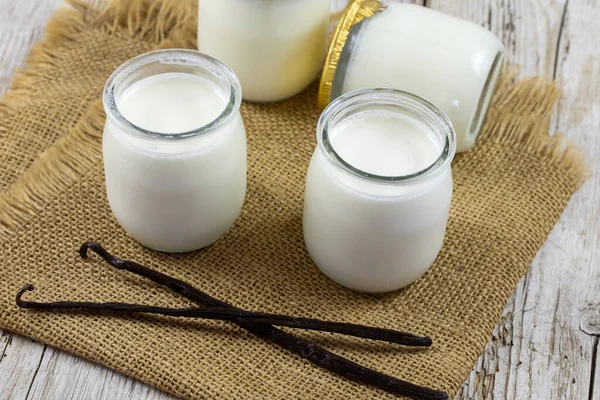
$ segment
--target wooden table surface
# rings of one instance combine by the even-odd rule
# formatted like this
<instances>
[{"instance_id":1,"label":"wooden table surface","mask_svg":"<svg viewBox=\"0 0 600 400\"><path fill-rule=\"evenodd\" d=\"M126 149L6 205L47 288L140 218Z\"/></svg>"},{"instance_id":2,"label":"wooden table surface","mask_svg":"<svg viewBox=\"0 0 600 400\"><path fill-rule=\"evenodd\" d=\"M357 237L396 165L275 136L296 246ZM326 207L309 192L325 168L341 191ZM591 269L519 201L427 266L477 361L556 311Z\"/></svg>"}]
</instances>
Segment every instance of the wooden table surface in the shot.
<instances>
[{"instance_id":1,"label":"wooden table surface","mask_svg":"<svg viewBox=\"0 0 600 400\"><path fill-rule=\"evenodd\" d=\"M564 92L553 118L551 132L563 134L582 149L591 163L592 177L574 197L508 303L494 333L457 398L464 399L600 399L600 373L597 341L600 334L600 20L600 0L412 0L417 3L473 21L493 31L506 45L508 63L519 65L522 76L540 75L561 81ZM0 329L0 399L143 399L166 400L172 397L126 376L62 351ZM15 68L22 65L32 43L40 38L46 21L59 4L59 0L0 0L0 93L5 92ZM345 0L333 0L340 4Z\"/></svg>"}]
</instances>

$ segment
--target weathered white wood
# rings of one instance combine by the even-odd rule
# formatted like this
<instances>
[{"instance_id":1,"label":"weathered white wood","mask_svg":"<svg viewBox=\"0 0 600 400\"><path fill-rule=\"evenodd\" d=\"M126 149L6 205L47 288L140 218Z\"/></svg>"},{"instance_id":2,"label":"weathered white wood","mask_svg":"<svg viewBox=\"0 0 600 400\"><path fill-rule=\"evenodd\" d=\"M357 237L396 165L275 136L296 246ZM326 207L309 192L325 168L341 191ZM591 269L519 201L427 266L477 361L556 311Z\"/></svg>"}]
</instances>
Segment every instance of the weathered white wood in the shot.
<instances>
[{"instance_id":1,"label":"weathered white wood","mask_svg":"<svg viewBox=\"0 0 600 400\"><path fill-rule=\"evenodd\" d=\"M559 104L555 119L556 129L565 133L568 138L585 150L588 159L592 161L592 178L576 196L566 216L573 215L572 219L563 218L560 227L566 228L561 238L570 237L572 240L563 240L562 260L557 261L563 265L563 271L571 269L575 271L583 270L576 285L584 289L579 294L575 318L579 324L579 334L585 334L592 343L589 399L600 399L600 375L598 347L598 338L600 334L600 131L600 40L600 26L597 21L600 17L600 5L597 1L581 0L570 0L565 19L563 34L561 38L555 76L563 82L565 94ZM575 322L573 330L578 328Z\"/></svg>"},{"instance_id":2,"label":"weathered white wood","mask_svg":"<svg viewBox=\"0 0 600 400\"><path fill-rule=\"evenodd\" d=\"M125 400L143 399L152 400L174 400L175 398L136 380L104 367L54 348L48 347L43 356L36 376L31 385L27 399L87 399L110 400L120 399Z\"/></svg>"},{"instance_id":3,"label":"weathered white wood","mask_svg":"<svg viewBox=\"0 0 600 400\"><path fill-rule=\"evenodd\" d=\"M27 338L22 337L6 332L2 332L0 338L0 399L14 399L25 398L34 379L37 370L46 347Z\"/></svg>"},{"instance_id":4,"label":"weathered white wood","mask_svg":"<svg viewBox=\"0 0 600 400\"><path fill-rule=\"evenodd\" d=\"M60 0L0 0L0 94L6 90L12 78L14 70L21 65L29 52L31 46L41 35L49 17L60 4Z\"/></svg>"},{"instance_id":5,"label":"weathered white wood","mask_svg":"<svg viewBox=\"0 0 600 400\"><path fill-rule=\"evenodd\" d=\"M553 130L561 131L585 149L588 159L594 160L594 176L574 197L562 218L508 304L499 325L458 397L465 399L600 399L600 365L592 369L594 363L599 364L597 337L600 333L600 260L598 252L600 244L600 137L600 43L599 6L594 0L429 0L430 6L488 27L501 37L507 48L507 61L522 66L522 75L556 76L564 81L565 92L553 122ZM66 353L5 332L0 338L0 399L173 399L167 395L120 374ZM43 24L58 0L0 0L0 94L9 82L14 67L21 64L32 41L39 36ZM597 380L590 394L594 374ZM334 0L338 6L346 0Z\"/></svg>"},{"instance_id":6,"label":"weathered white wood","mask_svg":"<svg viewBox=\"0 0 600 400\"><path fill-rule=\"evenodd\" d=\"M583 0L523 1L488 0L452 2L433 0L431 6L491 28L505 43L508 61L522 66L521 74L555 76L563 81L564 93L557 110L552 130L566 133L569 138L584 149L588 160L593 160L594 176L574 197L510 301L498 326L458 398L469 399L577 399L600 398L600 391L595 384L596 397L590 397L594 354L597 350L597 331L580 329L581 324L600 326L600 304L598 247L600 243L600 181L598 161L600 157L600 138L598 131L600 116L600 52L598 40L600 30L597 23L600 13L598 3ZM585 309L588 317L581 317Z\"/></svg>"}]
</instances>

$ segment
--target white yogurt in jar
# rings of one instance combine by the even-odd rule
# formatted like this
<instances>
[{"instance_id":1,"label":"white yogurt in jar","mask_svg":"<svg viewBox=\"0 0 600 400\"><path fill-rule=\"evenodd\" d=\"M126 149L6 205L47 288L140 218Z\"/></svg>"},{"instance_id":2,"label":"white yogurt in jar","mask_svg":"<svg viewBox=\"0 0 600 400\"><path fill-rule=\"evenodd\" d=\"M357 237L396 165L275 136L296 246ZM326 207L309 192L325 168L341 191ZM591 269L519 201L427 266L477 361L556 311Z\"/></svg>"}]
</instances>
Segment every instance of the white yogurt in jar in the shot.
<instances>
[{"instance_id":1,"label":"white yogurt in jar","mask_svg":"<svg viewBox=\"0 0 600 400\"><path fill-rule=\"evenodd\" d=\"M421 99L404 93L390 90L364 90L348 94L333 102L324 112L318 127L319 144L311 160L307 175L303 223L306 246L317 267L332 280L352 289L369 292L386 292L402 288L420 278L433 263L443 243L452 193L452 181L450 165L455 149L455 136L448 119L434 107Z\"/></svg>"},{"instance_id":2,"label":"white yogurt in jar","mask_svg":"<svg viewBox=\"0 0 600 400\"><path fill-rule=\"evenodd\" d=\"M342 49L332 82L327 81L332 74L324 74L320 102L326 104L342 94L359 89L373 87L388 87L408 92L424 98L433 103L450 118L457 135L457 151L461 152L473 147L480 132L487 113L503 61L504 48L499 39L489 31L473 23L425 7L409 4L387 3L383 10L355 25L348 33L348 39L343 35L338 35L331 46ZM352 0L356 3L373 3L360 0ZM325 87L331 87L331 93L326 93Z\"/></svg>"},{"instance_id":3,"label":"white yogurt in jar","mask_svg":"<svg viewBox=\"0 0 600 400\"><path fill-rule=\"evenodd\" d=\"M330 2L325 0L200 0L198 19L198 49L221 60L235 71L241 83L244 93L244 99L257 102L269 102L281 100L299 93L313 81L321 69L326 46L330 7Z\"/></svg>"},{"instance_id":4,"label":"white yogurt in jar","mask_svg":"<svg viewBox=\"0 0 600 400\"><path fill-rule=\"evenodd\" d=\"M343 160L357 169L373 174L392 177L413 174L433 164L441 153L441 144L435 137L431 129L419 121L406 115L384 111L366 111L353 116L337 125L330 134L330 141L333 148Z\"/></svg>"},{"instance_id":5,"label":"white yogurt in jar","mask_svg":"<svg viewBox=\"0 0 600 400\"><path fill-rule=\"evenodd\" d=\"M108 81L105 91L105 107L108 115L103 136L103 152L107 194L110 206L119 224L133 237L145 246L164 251L177 252L194 250L211 244L224 234L240 214L246 191L246 147L245 130L239 111L240 96L239 87L232 72L220 63L199 53L185 50L169 50L150 53L131 60L118 69Z\"/></svg>"}]
</instances>

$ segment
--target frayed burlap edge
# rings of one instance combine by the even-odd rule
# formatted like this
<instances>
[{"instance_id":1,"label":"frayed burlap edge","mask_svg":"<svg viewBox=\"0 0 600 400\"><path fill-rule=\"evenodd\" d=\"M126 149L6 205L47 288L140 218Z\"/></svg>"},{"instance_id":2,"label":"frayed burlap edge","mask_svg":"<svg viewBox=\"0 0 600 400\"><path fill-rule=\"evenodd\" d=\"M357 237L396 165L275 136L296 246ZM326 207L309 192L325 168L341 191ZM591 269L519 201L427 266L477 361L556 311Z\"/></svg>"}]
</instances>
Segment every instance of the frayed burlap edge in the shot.
<instances>
[{"instance_id":1,"label":"frayed burlap edge","mask_svg":"<svg viewBox=\"0 0 600 400\"><path fill-rule=\"evenodd\" d=\"M590 170L581 151L569 143L561 134L549 136L550 124L552 114L561 94L557 82L549 82L537 76L514 82L518 72L516 68L510 68L505 70L499 82L483 132L481 141L491 141L513 147L525 148L528 153L538 156L556 166L558 170L562 171L573 184L573 191L577 190L589 176Z\"/></svg>"},{"instance_id":2,"label":"frayed burlap edge","mask_svg":"<svg viewBox=\"0 0 600 400\"><path fill-rule=\"evenodd\" d=\"M19 100L26 100L27 94L32 91L31 79L38 76L43 76L46 71L55 67L54 61L61 55L56 53L53 44L63 41L72 41L80 33L91 28L95 28L112 35L123 36L155 44L157 48L180 47L195 47L195 30L188 21L196 10L192 2L172 0L153 1L149 0L111 0L106 7L101 8L102 1L94 0L67 0L70 8L62 7L49 22L44 32L44 40L35 45L26 61L27 67L17 71L9 89L0 102L0 119L4 118L3 114L10 110L11 106L20 104Z\"/></svg>"},{"instance_id":3,"label":"frayed burlap edge","mask_svg":"<svg viewBox=\"0 0 600 400\"><path fill-rule=\"evenodd\" d=\"M60 9L47 25L44 40L35 45L26 62L26 67L16 72L10 89L0 101L0 134L10 138L10 133L2 122L9 120L11 113L17 112L19 106L28 101L34 87L33 80L55 67L56 53L56 43L75 40L77 34L92 28L101 30L107 34L145 41L155 48L193 48L195 44L195 25L190 23L190 17L197 11L191 2L172 0L153 1L149 0L113 0L101 9L101 1L69 0L70 8ZM72 130L41 154L31 167L10 188L0 195L0 240L4 240L20 227L49 201L80 177L96 162L105 118L101 100L98 100Z\"/></svg>"}]
</instances>

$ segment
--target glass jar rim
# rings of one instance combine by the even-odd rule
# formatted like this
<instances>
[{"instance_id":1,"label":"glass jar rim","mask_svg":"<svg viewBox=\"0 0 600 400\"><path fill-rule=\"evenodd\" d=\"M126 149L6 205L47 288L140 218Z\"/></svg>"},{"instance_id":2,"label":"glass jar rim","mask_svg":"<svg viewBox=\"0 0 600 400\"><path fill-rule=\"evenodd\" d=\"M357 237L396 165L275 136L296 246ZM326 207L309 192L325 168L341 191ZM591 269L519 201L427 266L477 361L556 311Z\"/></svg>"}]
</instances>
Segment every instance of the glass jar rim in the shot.
<instances>
[{"instance_id":1,"label":"glass jar rim","mask_svg":"<svg viewBox=\"0 0 600 400\"><path fill-rule=\"evenodd\" d=\"M451 122L444 112L425 99L410 93L390 88L369 88L352 91L337 98L328 105L321 115L317 127L317 138L318 146L332 163L347 173L366 181L379 184L398 185L405 185L417 183L437 175L449 167L456 153L456 135ZM430 119L442 133L444 137L443 148L438 158L429 166L421 170L408 175L388 176L369 173L355 167L342 158L336 151L330 140L329 131L329 124L332 119L341 112L356 104L374 104L394 106L414 114L419 114Z\"/></svg>"},{"instance_id":2,"label":"glass jar rim","mask_svg":"<svg viewBox=\"0 0 600 400\"><path fill-rule=\"evenodd\" d=\"M240 82L234 72L226 65L217 59L195 50L174 48L176 49L165 49L148 52L137 56L123 63L110 75L103 89L103 104L107 117L126 132L135 136L151 139L165 139L180 140L207 134L216 130L233 118L240 107L242 99L242 91ZM210 65L223 74L222 78L230 88L230 95L226 106L219 116L210 122L192 130L181 132L158 132L146 129L129 121L119 110L115 98L115 89L127 76L143 67L153 63L157 63L166 65L195 66L208 70L203 65Z\"/></svg>"}]
</instances>

